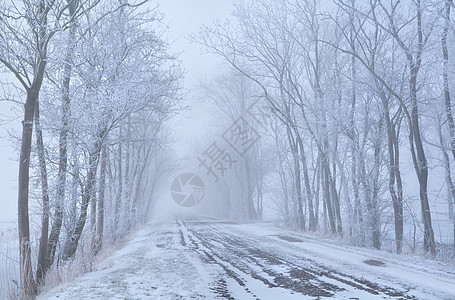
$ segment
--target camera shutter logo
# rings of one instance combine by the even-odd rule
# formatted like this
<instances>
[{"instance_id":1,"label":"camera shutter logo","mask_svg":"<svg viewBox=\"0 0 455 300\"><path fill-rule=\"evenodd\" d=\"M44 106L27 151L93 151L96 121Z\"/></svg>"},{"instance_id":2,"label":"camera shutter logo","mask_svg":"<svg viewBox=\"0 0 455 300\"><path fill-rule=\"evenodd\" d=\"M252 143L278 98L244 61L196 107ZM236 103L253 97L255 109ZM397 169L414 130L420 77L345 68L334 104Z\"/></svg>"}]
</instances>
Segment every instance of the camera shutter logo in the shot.
<instances>
[{"instance_id":1,"label":"camera shutter logo","mask_svg":"<svg viewBox=\"0 0 455 300\"><path fill-rule=\"evenodd\" d=\"M200 177L193 173L183 173L176 177L172 182L170 191L173 199L176 203L184 207L191 207L196 205L201 202L204 196L205 192L205 187L204 183Z\"/></svg>"}]
</instances>

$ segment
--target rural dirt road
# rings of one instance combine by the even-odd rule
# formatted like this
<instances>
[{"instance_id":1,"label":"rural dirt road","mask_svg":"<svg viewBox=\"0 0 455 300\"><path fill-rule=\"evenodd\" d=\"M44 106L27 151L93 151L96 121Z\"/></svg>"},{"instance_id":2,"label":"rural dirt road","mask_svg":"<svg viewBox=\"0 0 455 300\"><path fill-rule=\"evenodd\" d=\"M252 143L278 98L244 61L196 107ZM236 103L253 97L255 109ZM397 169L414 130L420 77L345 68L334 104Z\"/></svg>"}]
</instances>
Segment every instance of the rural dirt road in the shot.
<instances>
[{"instance_id":1,"label":"rural dirt road","mask_svg":"<svg viewBox=\"0 0 455 300\"><path fill-rule=\"evenodd\" d=\"M266 224L242 224L205 218L168 218L154 221L138 232L135 237L113 255L98 265L95 270L38 297L40 299L262 299L455 299L455 273L449 266L415 257L403 256L362 248L344 246L329 240L322 240L313 236L293 232Z\"/></svg>"}]
</instances>

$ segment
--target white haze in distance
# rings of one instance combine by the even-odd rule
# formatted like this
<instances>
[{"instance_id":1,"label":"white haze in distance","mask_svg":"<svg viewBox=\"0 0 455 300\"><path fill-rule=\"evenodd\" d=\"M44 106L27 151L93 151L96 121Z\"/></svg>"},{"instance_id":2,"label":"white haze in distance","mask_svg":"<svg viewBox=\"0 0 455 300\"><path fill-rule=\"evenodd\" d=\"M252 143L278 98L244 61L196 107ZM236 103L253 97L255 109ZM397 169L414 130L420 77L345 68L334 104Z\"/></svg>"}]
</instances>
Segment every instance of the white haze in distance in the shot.
<instances>
[{"instance_id":1,"label":"white haze in distance","mask_svg":"<svg viewBox=\"0 0 455 300\"><path fill-rule=\"evenodd\" d=\"M16 105L14 105L10 102L4 101L7 88L4 84L7 82L14 82L14 78L8 74L0 73L0 101L0 222L5 221L11 221L16 219L17 213L17 187L18 165L18 154L14 149L9 137L9 132L13 129L18 130L21 126L20 120L17 116L17 109L21 109Z\"/></svg>"},{"instance_id":2,"label":"white haze in distance","mask_svg":"<svg viewBox=\"0 0 455 300\"><path fill-rule=\"evenodd\" d=\"M165 183L157 197L157 204L151 215L169 214L167 213L182 215L203 213L207 203L191 208L184 208L178 205L171 199L170 190L171 180L180 173L198 171L194 164L196 157L195 149L199 144L206 145L207 131L213 119L209 111L210 104L199 97L197 90L199 82L211 78L223 68L222 60L214 55L207 54L204 46L189 41L188 36L197 33L203 25L211 25L216 20L225 21L233 10L231 0L166 0L159 4L160 11L164 13L164 23L168 25L168 35L172 45L171 51L180 53L179 59L185 72L184 79L184 105L188 107L172 120L171 126L175 137L174 151L179 161L180 169L170 176L169 181ZM207 194L203 201L208 201ZM150 6L155 5L151 2Z\"/></svg>"},{"instance_id":3,"label":"white haze in distance","mask_svg":"<svg viewBox=\"0 0 455 300\"><path fill-rule=\"evenodd\" d=\"M160 11L165 14L164 21L169 27L168 31L173 51L180 53L179 59L185 72L184 87L186 94L184 104L188 106L189 110L183 112L176 119L176 123L174 127L177 142L175 149L178 157L184 157L191 154L191 143L194 143L195 139L204 135L204 130L208 124L210 116L207 110L207 103L200 103L195 88L200 80L204 80L211 77L219 72L222 62L220 58L210 54L207 54L204 47L196 43L191 43L188 39L188 35L196 33L199 31L202 25L211 25L215 20L219 20L223 21L228 18L233 8L231 0L167 0L159 3Z\"/></svg>"}]
</instances>

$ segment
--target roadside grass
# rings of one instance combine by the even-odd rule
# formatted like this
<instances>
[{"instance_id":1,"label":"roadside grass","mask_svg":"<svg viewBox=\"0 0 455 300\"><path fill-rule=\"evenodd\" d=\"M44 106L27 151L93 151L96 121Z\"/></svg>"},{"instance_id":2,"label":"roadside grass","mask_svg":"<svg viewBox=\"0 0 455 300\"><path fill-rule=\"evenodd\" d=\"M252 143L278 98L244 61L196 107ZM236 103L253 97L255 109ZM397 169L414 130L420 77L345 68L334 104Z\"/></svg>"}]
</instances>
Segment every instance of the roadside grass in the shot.
<instances>
[{"instance_id":1,"label":"roadside grass","mask_svg":"<svg viewBox=\"0 0 455 300\"><path fill-rule=\"evenodd\" d=\"M18 299L19 288L18 284L19 278L19 264L18 237L15 223L11 222L0 222L0 299Z\"/></svg>"}]
</instances>

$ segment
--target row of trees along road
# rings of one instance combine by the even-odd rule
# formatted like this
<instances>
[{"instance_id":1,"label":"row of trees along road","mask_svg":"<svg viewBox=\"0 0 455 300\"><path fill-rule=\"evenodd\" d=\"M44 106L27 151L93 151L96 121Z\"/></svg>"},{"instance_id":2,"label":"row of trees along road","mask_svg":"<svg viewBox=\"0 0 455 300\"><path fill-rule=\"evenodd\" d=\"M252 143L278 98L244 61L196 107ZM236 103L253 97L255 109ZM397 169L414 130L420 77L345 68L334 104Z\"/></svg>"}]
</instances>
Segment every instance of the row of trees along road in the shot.
<instances>
[{"instance_id":1,"label":"row of trees along road","mask_svg":"<svg viewBox=\"0 0 455 300\"><path fill-rule=\"evenodd\" d=\"M179 108L179 91L182 74L175 56L169 53L168 46L160 21L162 17L156 9L146 9L143 2L133 1L74 0L25 0L20 3L16 1L2 1L0 9L0 61L3 71L15 76L15 86L24 96L18 101L23 104L22 135L16 139L20 149L18 199L18 224L20 248L20 289L23 297L35 295L50 271L77 258L77 249L88 249L93 255L99 252L103 244L119 238L147 218L158 181L167 170L165 150L169 141L165 123ZM40 217L41 231L37 246L30 237L30 212Z\"/></svg>"},{"instance_id":2,"label":"row of trees along road","mask_svg":"<svg viewBox=\"0 0 455 300\"><path fill-rule=\"evenodd\" d=\"M432 201L428 186L431 167L427 159L430 155L435 166L442 165L448 190L445 206L445 218L453 220L454 183L451 172L455 161L455 129L451 99L455 77L452 71L455 34L451 0L429 1L380 1L336 0L329 2L313 0L296 1L292 0L280 1L265 0L247 1L234 1L233 20L204 27L191 38L224 59L232 69L222 84L212 83L208 91L224 115L227 101L240 93L248 80L251 86L248 106L259 98L268 106L273 117L268 134L261 137L262 148L275 150L275 165L262 174L273 185L269 187L286 222L301 229L320 230L336 235L348 237L356 244L381 248L390 227L394 229L393 239L396 252L401 253L405 244L414 249L421 240L404 240L404 231L407 224L417 232L422 232L424 252L434 256L438 248L435 238L430 208ZM417 196L421 215L415 214L411 199L406 193L403 171L408 161L416 177L415 189L409 193ZM243 85L234 86L240 76ZM229 98L224 95L226 90L230 91ZM455 221L453 235L455 242Z\"/></svg>"}]
</instances>

